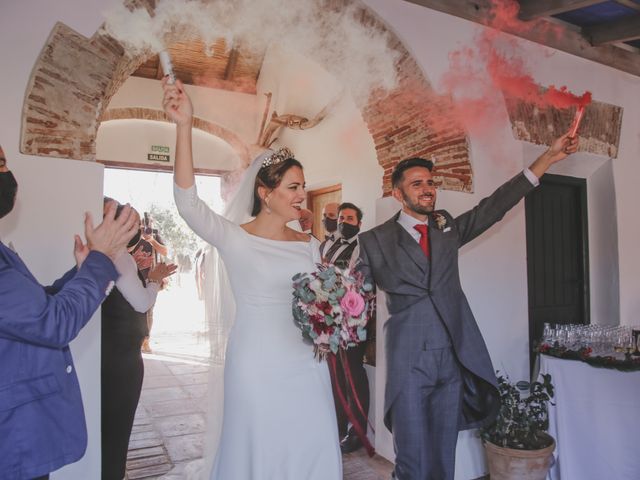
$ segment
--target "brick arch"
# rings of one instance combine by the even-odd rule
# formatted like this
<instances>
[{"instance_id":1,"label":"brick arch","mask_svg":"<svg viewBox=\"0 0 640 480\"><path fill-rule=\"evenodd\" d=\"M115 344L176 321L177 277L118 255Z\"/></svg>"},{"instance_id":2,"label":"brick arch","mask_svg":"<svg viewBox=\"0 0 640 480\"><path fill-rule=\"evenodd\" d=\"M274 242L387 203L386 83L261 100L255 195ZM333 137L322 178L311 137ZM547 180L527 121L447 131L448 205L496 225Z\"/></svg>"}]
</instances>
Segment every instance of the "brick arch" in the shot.
<instances>
[{"instance_id":1,"label":"brick arch","mask_svg":"<svg viewBox=\"0 0 640 480\"><path fill-rule=\"evenodd\" d=\"M193 127L217 137L229 144L235 152L240 160L242 166L248 165L251 161L249 148L235 133L221 126L209 121L194 116L193 121ZM139 107L108 108L103 115L101 121L137 119L167 122L172 122L164 112L158 109L154 109Z\"/></svg>"},{"instance_id":2,"label":"brick arch","mask_svg":"<svg viewBox=\"0 0 640 480\"><path fill-rule=\"evenodd\" d=\"M23 153L44 156L52 156L94 161L95 157L95 139L100 122L104 120L111 98L129 76L147 59L144 55L134 57L127 55L124 48L101 28L90 40L61 23L56 23L35 65L27 87L23 107L20 149ZM436 160L435 179L441 188L468 192L472 191L472 171L469 159L469 142L463 129L447 119L448 100L436 95L417 62L401 41L372 10L361 4L359 11L361 21L368 26L382 30L388 34L393 48L400 54L397 66L400 81L398 87L387 96L374 96L362 110L363 117L374 140L378 161L385 171L382 181L383 196L390 195L390 172L400 159L410 156L434 156ZM340 9L353 4L353 0L327 0L328 8Z\"/></svg>"}]
</instances>

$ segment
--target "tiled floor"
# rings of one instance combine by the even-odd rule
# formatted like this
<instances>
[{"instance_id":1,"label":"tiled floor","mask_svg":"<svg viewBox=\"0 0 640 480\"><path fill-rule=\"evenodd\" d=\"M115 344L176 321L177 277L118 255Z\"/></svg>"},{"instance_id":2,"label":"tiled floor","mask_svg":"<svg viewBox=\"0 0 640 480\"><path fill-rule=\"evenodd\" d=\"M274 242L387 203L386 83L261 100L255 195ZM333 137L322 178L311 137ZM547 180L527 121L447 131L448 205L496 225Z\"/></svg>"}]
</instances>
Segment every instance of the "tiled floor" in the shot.
<instances>
[{"instance_id":1,"label":"tiled floor","mask_svg":"<svg viewBox=\"0 0 640 480\"><path fill-rule=\"evenodd\" d=\"M145 355L145 377L142 394L130 442L127 469L127 479L155 479L176 480L184 478L184 468L189 461L201 458L203 449L202 438L205 425L205 399L208 365L201 359L176 356ZM378 455L370 459L362 449L360 451L343 457L344 480L388 480L393 465Z\"/></svg>"}]
</instances>

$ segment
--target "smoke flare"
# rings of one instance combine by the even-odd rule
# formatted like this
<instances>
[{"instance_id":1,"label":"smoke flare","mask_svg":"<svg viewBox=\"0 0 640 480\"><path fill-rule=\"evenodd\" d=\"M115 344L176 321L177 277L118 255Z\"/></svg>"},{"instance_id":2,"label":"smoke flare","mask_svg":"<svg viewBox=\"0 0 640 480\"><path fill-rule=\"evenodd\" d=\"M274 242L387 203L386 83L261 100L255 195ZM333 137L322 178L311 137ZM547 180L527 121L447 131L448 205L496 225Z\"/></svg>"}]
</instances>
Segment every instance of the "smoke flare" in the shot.
<instances>
[{"instance_id":1,"label":"smoke flare","mask_svg":"<svg viewBox=\"0 0 640 480\"><path fill-rule=\"evenodd\" d=\"M380 89L388 91L394 88L397 82L395 63L399 54L389 46L388 36L375 27L363 25L361 11L362 5L356 1L341 10L331 9L323 0L210 0L158 0L152 17L143 7L130 11L123 4L105 13L105 30L125 45L130 54L159 53L173 40L199 39L211 46L222 37L229 49L234 45L250 52L262 55L268 46L275 44L314 60L335 76L342 84L349 87L357 103L363 105L373 90Z\"/></svg>"}]
</instances>

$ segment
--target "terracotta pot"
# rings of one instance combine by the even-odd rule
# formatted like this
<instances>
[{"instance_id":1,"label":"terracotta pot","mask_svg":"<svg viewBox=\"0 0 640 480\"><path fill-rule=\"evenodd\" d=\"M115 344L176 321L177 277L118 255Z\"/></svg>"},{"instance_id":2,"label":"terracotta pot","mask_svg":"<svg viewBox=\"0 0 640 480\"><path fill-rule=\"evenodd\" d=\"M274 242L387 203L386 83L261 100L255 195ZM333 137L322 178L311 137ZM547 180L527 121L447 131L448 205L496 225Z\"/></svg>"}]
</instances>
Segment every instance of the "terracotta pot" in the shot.
<instances>
[{"instance_id":1,"label":"terracotta pot","mask_svg":"<svg viewBox=\"0 0 640 480\"><path fill-rule=\"evenodd\" d=\"M545 480L552 463L553 456L552 455L555 448L555 441L550 437L553 442L550 446L537 450L522 450L506 448L495 445L490 442L485 441L484 444L487 457L491 480Z\"/></svg>"}]
</instances>

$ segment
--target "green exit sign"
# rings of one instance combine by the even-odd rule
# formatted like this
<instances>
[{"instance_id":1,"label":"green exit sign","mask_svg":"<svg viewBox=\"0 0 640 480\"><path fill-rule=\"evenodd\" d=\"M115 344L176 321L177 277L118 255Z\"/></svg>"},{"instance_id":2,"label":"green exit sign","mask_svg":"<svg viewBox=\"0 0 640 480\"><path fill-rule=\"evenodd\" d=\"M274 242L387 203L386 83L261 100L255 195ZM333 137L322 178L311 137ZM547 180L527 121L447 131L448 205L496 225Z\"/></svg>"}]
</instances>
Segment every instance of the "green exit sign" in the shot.
<instances>
[{"instance_id":1,"label":"green exit sign","mask_svg":"<svg viewBox=\"0 0 640 480\"><path fill-rule=\"evenodd\" d=\"M170 148L166 146L156 145L151 145L151 152L147 156L148 161L160 162L170 162Z\"/></svg>"}]
</instances>

